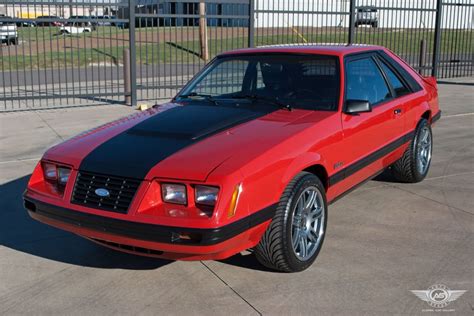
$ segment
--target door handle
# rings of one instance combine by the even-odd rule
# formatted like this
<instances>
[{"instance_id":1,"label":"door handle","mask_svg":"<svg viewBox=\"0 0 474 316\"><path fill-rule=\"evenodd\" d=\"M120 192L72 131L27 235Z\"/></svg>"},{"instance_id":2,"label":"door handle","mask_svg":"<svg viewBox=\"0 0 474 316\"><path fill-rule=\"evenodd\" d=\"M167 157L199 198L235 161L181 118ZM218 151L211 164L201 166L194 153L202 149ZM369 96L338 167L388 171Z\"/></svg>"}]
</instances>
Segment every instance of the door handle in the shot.
<instances>
[{"instance_id":1,"label":"door handle","mask_svg":"<svg viewBox=\"0 0 474 316\"><path fill-rule=\"evenodd\" d=\"M400 115L402 113L402 109L395 109L394 112L395 115Z\"/></svg>"}]
</instances>

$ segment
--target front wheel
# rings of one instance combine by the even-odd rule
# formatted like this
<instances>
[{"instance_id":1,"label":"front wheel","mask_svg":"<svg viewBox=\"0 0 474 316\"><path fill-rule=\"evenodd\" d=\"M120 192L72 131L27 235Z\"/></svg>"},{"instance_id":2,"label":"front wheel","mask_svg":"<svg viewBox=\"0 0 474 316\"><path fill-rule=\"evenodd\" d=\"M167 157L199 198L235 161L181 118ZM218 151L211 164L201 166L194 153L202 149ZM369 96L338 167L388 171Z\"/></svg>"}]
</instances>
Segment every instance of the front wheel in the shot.
<instances>
[{"instance_id":1,"label":"front wheel","mask_svg":"<svg viewBox=\"0 0 474 316\"><path fill-rule=\"evenodd\" d=\"M396 179L402 182L411 183L416 183L422 181L426 176L429 170L431 162L433 141L432 132L430 124L426 119L422 119L419 123L415 131L415 134L407 149L402 157L392 165L391 170Z\"/></svg>"},{"instance_id":2,"label":"front wheel","mask_svg":"<svg viewBox=\"0 0 474 316\"><path fill-rule=\"evenodd\" d=\"M285 272L296 272L304 270L313 263L318 255L323 243L327 224L327 205L324 186L318 177L308 172L301 172L289 183L281 197L274 218L264 234L260 242L255 249L256 256L260 263L269 268Z\"/></svg>"}]
</instances>

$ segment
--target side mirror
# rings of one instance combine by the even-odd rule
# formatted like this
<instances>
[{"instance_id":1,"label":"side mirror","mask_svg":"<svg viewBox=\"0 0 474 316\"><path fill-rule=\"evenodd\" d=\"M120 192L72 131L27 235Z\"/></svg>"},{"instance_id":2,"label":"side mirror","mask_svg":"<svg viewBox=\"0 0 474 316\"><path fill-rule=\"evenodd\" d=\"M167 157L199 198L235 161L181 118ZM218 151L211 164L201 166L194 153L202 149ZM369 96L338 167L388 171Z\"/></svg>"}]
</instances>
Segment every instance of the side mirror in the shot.
<instances>
[{"instance_id":1,"label":"side mirror","mask_svg":"<svg viewBox=\"0 0 474 316\"><path fill-rule=\"evenodd\" d=\"M346 104L345 111L346 114L356 114L360 113L371 112L372 110L370 103L366 100L346 100Z\"/></svg>"}]
</instances>

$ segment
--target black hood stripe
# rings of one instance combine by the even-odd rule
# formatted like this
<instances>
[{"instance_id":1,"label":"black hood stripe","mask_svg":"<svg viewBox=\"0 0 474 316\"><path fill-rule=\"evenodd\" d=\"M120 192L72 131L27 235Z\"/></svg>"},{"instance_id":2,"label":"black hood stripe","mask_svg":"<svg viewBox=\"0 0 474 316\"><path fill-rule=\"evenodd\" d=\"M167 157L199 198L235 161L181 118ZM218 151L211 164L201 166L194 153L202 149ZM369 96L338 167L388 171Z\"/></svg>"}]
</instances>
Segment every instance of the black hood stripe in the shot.
<instances>
[{"instance_id":1,"label":"black hood stripe","mask_svg":"<svg viewBox=\"0 0 474 316\"><path fill-rule=\"evenodd\" d=\"M139 179L144 179L148 172L157 164L182 149L217 133L246 122L250 121L276 110L268 109L258 111L234 107L195 105L178 106L157 114L151 117L101 144L84 158L79 169L85 172Z\"/></svg>"}]
</instances>

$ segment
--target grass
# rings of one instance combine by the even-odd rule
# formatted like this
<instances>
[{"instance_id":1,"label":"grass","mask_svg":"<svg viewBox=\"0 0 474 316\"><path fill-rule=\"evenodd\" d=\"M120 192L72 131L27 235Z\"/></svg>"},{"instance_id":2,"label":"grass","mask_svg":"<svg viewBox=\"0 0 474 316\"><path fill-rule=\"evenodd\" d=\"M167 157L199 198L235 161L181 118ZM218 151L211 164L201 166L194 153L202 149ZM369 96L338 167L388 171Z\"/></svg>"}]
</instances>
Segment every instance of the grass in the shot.
<instances>
[{"instance_id":1,"label":"grass","mask_svg":"<svg viewBox=\"0 0 474 316\"><path fill-rule=\"evenodd\" d=\"M25 49L25 55L2 55L0 63L0 70L4 71L13 70L23 70L65 67L83 67L93 64L104 63L121 64L123 51L128 47L128 31L113 27L101 26L95 32L72 36L66 36L58 35L59 27L49 27L19 28L19 38L34 47L45 44L51 51L37 52L33 49L31 56ZM136 47L138 64L183 63L195 63L200 61L199 54L200 41L195 40L154 43L150 39L154 34L163 40L165 33L174 34L174 38L181 38L176 27L161 27L157 28L139 28L136 35L141 41ZM425 39L428 53L432 51L434 36L433 31L405 30L399 30L367 29L357 29L355 43L373 44L382 45L402 55L419 55L420 40ZM309 34L300 29L301 35L294 32L279 35L265 34L265 30L258 30L255 39L256 45L268 45L286 43L302 43L306 41L310 43L345 43L347 39L346 31L332 28L327 33ZM474 36L472 31L463 31L443 30L441 45L441 53L458 52L473 52ZM247 47L247 37L239 36L238 37L209 40L209 50L211 58L220 52L238 48ZM62 47L54 43L49 44L51 40L63 40ZM97 41L99 47L95 48L87 47L93 41ZM196 31L192 28L179 28L179 31ZM224 29L228 34L232 34L232 29ZM22 50L20 45L16 50L21 54ZM210 28L210 35L214 31Z\"/></svg>"}]
</instances>

